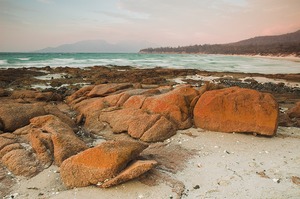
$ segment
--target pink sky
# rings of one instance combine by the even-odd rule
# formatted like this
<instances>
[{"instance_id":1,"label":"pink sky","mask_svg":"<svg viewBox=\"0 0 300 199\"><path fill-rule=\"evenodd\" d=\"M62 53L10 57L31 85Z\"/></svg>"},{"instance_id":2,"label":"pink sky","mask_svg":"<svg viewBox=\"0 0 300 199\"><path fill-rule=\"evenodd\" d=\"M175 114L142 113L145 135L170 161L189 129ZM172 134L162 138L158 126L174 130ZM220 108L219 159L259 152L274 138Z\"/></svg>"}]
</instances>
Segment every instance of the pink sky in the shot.
<instances>
[{"instance_id":1,"label":"pink sky","mask_svg":"<svg viewBox=\"0 0 300 199\"><path fill-rule=\"evenodd\" d=\"M171 46L212 43L224 43L237 41L257 36L279 34L293 32L300 29L300 0L294 0L170 0L72 0L29 0L25 1L13 0L0 0L0 51L31 51L51 46L52 47L67 43L71 43L83 40L101 39L113 43L124 41L145 41L162 46Z\"/></svg>"}]
</instances>

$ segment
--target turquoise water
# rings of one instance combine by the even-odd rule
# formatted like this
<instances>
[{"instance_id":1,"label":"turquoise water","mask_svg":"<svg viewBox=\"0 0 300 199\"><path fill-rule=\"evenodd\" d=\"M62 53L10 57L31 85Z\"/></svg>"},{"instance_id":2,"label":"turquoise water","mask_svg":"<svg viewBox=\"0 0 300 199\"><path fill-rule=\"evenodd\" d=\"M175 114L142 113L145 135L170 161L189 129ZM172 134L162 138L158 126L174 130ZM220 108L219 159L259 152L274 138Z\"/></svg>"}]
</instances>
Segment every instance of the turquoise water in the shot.
<instances>
[{"instance_id":1,"label":"turquoise water","mask_svg":"<svg viewBox=\"0 0 300 199\"><path fill-rule=\"evenodd\" d=\"M132 66L142 68L164 67L167 68L189 68L210 71L220 71L262 73L266 74L271 73L300 73L300 62L280 59L275 59L255 57L238 56L218 55L173 54L149 54L127 53L0 53L0 68L10 68L33 67L42 67L49 66L53 67L66 66L72 67L103 66L113 65L122 66Z\"/></svg>"}]
</instances>

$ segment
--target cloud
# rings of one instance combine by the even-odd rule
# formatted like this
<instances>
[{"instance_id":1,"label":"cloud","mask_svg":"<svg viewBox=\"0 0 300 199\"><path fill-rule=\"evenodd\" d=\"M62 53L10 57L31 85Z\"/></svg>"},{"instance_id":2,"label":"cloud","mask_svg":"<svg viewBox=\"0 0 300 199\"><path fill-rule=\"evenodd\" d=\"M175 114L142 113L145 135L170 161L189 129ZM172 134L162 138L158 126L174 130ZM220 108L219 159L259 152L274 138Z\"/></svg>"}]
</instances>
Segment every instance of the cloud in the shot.
<instances>
[{"instance_id":1,"label":"cloud","mask_svg":"<svg viewBox=\"0 0 300 199\"><path fill-rule=\"evenodd\" d=\"M300 18L300 0L287 0L283 2L282 0L221 0L188 0L184 1L180 0L142 0L138 1L132 0L120 0L119 5L121 9L130 11L132 13L143 13L149 17L141 21L141 24L134 24L138 26L145 28L145 30L138 30L142 32L151 29L151 34L161 38L162 41L171 43L184 45L185 41L187 44L204 43L222 43L231 42L256 36L263 35L267 33L278 34L294 31L297 26L300 27L300 21L294 20Z\"/></svg>"},{"instance_id":2,"label":"cloud","mask_svg":"<svg viewBox=\"0 0 300 199\"><path fill-rule=\"evenodd\" d=\"M1 29L1 35L7 35L0 38L0 47L8 41L18 41L22 45L21 38L38 44L47 42L51 45L89 39L104 39L111 42L115 42L123 40L144 40L164 45L171 46L210 43L226 43L261 35L278 34L295 31L300 28L300 4L299 0L185 0L108 0L58 0L30 0L26 1L12 0L0 0L0 27L6 27Z\"/></svg>"},{"instance_id":3,"label":"cloud","mask_svg":"<svg viewBox=\"0 0 300 199\"><path fill-rule=\"evenodd\" d=\"M132 12L125 10L121 11L117 11L119 12L113 11L100 11L96 13L100 13L106 16L114 19L118 19L122 21L130 21L142 19L147 19L148 17L148 15L143 13Z\"/></svg>"},{"instance_id":4,"label":"cloud","mask_svg":"<svg viewBox=\"0 0 300 199\"><path fill-rule=\"evenodd\" d=\"M38 2L48 4L53 3L53 0L35 0Z\"/></svg>"}]
</instances>

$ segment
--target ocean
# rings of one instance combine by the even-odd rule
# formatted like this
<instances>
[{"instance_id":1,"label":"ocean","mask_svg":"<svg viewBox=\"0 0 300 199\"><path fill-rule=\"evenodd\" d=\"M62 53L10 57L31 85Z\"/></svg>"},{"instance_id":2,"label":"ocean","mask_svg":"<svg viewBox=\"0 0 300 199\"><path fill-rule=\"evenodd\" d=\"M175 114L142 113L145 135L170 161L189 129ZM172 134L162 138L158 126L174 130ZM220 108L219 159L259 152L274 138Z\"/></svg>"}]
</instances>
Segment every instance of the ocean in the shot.
<instances>
[{"instance_id":1,"label":"ocean","mask_svg":"<svg viewBox=\"0 0 300 199\"><path fill-rule=\"evenodd\" d=\"M210 71L216 71L220 72L224 71L231 72L259 73L266 74L289 73L300 73L300 61L281 59L277 59L261 57L240 56L218 55L188 54L150 54L128 53L0 53L0 68L11 68L34 67L43 67L47 66L56 67L64 66L73 67L104 66L132 66L142 68L164 67L165 68L196 69Z\"/></svg>"}]
</instances>

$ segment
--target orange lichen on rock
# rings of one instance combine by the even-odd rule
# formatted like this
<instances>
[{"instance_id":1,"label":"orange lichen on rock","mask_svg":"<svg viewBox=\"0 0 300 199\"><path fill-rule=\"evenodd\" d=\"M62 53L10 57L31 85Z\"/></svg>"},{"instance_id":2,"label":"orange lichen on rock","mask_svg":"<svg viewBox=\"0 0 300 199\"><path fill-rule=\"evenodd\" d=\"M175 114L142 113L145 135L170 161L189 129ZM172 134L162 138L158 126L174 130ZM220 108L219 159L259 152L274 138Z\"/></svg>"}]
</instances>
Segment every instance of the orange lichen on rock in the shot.
<instances>
[{"instance_id":1,"label":"orange lichen on rock","mask_svg":"<svg viewBox=\"0 0 300 199\"><path fill-rule=\"evenodd\" d=\"M64 184L69 188L77 187L81 187L99 183L112 178L119 174L127 165L131 161L137 157L147 146L141 143L133 141L127 141L122 140L118 141L108 141L101 144L93 148L88 149L80 153L69 158L63 162L60 168L61 177Z\"/></svg>"},{"instance_id":2,"label":"orange lichen on rock","mask_svg":"<svg viewBox=\"0 0 300 199\"><path fill-rule=\"evenodd\" d=\"M153 168L158 163L154 160L138 160L129 166L123 171L115 177L103 183L100 187L105 188L106 188L123 183L132 179L136 178Z\"/></svg>"},{"instance_id":3,"label":"orange lichen on rock","mask_svg":"<svg viewBox=\"0 0 300 199\"><path fill-rule=\"evenodd\" d=\"M278 105L272 95L267 93L262 93L254 90L238 88L238 86L224 89L205 92L198 101L194 109L194 122L197 127L214 131L229 132L250 132L268 136L272 136L276 133L278 118Z\"/></svg>"}]
</instances>

